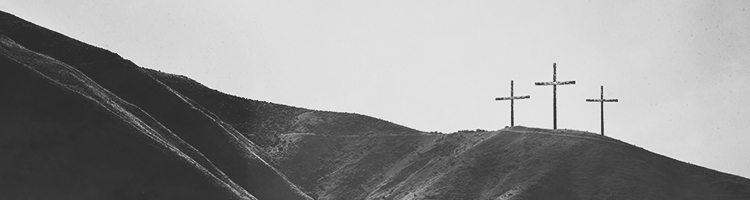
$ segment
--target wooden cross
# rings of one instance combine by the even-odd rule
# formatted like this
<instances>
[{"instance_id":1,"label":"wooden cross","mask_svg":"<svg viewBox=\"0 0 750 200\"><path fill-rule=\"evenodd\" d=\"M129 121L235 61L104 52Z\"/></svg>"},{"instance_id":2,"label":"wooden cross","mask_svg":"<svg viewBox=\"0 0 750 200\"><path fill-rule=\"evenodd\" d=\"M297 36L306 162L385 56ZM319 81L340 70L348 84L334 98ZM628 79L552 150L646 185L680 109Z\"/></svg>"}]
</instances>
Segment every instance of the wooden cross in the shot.
<instances>
[{"instance_id":1,"label":"wooden cross","mask_svg":"<svg viewBox=\"0 0 750 200\"><path fill-rule=\"evenodd\" d=\"M600 102L601 106L601 135L604 135L604 102L618 102L618 99L604 99L603 90L603 84L601 87L601 94L600 99L586 99L587 102Z\"/></svg>"},{"instance_id":2,"label":"wooden cross","mask_svg":"<svg viewBox=\"0 0 750 200\"><path fill-rule=\"evenodd\" d=\"M513 80L511 80L511 86L510 95L509 97L505 97L495 98L496 101L503 100L510 100L511 102L511 115L510 113L511 119L511 127L515 126L514 125L514 100L517 99L529 99L530 97L530 95L520 96L514 96L513 89Z\"/></svg>"},{"instance_id":3,"label":"wooden cross","mask_svg":"<svg viewBox=\"0 0 750 200\"><path fill-rule=\"evenodd\" d=\"M551 82L535 82L535 85L540 86L552 85L553 87L553 129L557 129L557 120L556 113L557 115L556 104L556 89L557 85L564 85L575 84L575 81L564 81L558 82L556 79L556 63L553 63L553 81Z\"/></svg>"}]
</instances>

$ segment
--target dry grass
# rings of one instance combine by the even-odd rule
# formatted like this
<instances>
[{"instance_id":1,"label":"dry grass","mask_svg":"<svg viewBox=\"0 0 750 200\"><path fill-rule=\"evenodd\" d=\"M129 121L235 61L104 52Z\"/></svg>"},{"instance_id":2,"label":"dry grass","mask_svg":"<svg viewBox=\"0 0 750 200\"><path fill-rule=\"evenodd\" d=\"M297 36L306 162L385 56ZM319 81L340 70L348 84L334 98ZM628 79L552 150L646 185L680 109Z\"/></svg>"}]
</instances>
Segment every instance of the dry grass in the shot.
<instances>
[{"instance_id":1,"label":"dry grass","mask_svg":"<svg viewBox=\"0 0 750 200\"><path fill-rule=\"evenodd\" d=\"M285 138L290 144L287 154L292 156L278 159L282 171L290 175L291 180L310 193L317 194L318 199L745 199L750 197L750 180L695 166L652 153L628 144L592 133L564 130L557 131L519 127L499 131L440 135L429 134L413 136L394 135L384 136L327 136L304 134L293 134Z\"/></svg>"}]
</instances>

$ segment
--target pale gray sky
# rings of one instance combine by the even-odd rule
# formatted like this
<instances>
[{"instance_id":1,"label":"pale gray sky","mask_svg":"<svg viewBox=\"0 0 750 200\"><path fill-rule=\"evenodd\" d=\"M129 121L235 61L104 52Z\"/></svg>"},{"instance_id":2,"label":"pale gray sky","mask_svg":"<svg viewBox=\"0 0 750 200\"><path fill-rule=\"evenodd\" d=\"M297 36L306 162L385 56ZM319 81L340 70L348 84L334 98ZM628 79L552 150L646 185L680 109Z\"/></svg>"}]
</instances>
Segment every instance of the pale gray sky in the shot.
<instances>
[{"instance_id":1,"label":"pale gray sky","mask_svg":"<svg viewBox=\"0 0 750 200\"><path fill-rule=\"evenodd\" d=\"M85 42L114 51L141 66L189 76L211 87L238 96L314 109L361 113L425 131L453 132L462 129L499 129L509 124L509 102L495 102L493 98L509 95L509 81L515 79L516 95L531 95L531 99L516 101L516 125L551 128L552 87L533 86L535 81L551 81L553 61L558 63L558 80L576 80L578 84L558 87L558 127L599 132L599 104L584 102L585 98L599 98L599 85L605 85L605 98L618 98L621 102L605 104L607 135L673 158L750 178L750 66L750 1L402 1L259 1L237 0L200 1L133 0L129 1L71 0L3 0L0 9Z\"/></svg>"}]
</instances>

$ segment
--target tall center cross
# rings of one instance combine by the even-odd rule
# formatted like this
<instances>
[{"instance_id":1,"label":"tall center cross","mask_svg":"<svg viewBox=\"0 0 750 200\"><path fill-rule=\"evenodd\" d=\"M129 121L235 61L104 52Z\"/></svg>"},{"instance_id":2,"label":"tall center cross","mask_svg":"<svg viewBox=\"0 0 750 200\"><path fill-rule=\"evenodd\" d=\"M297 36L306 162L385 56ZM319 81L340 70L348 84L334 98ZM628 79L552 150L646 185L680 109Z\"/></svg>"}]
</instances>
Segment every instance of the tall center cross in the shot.
<instances>
[{"instance_id":1,"label":"tall center cross","mask_svg":"<svg viewBox=\"0 0 750 200\"><path fill-rule=\"evenodd\" d=\"M575 84L575 81L562 81L558 82L556 78L556 63L553 63L553 78L552 82L535 82L535 85L540 86L552 85L553 87L553 129L557 129L557 119L556 114L557 116L556 101L556 89L557 85L564 85Z\"/></svg>"},{"instance_id":2,"label":"tall center cross","mask_svg":"<svg viewBox=\"0 0 750 200\"><path fill-rule=\"evenodd\" d=\"M601 104L601 135L604 135L604 102L618 102L618 99L604 99L603 90L603 84L601 87L601 94L600 99L586 99L587 102L600 102Z\"/></svg>"},{"instance_id":3,"label":"tall center cross","mask_svg":"<svg viewBox=\"0 0 750 200\"><path fill-rule=\"evenodd\" d=\"M510 100L511 102L511 110L510 114L511 118L511 127L515 126L514 125L514 100L517 99L529 99L530 97L530 95L520 96L514 96L513 87L513 80L511 80L511 86L510 95L509 97L505 97L495 98L496 101L503 100Z\"/></svg>"}]
</instances>

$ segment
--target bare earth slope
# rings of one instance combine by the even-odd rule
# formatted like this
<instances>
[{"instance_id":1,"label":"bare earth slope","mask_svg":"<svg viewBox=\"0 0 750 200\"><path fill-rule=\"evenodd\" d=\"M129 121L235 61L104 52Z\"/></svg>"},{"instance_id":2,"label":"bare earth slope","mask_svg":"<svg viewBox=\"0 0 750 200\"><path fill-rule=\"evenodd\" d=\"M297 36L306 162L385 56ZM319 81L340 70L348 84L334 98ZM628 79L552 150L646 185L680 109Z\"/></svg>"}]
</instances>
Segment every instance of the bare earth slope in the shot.
<instances>
[{"instance_id":1,"label":"bare earth slope","mask_svg":"<svg viewBox=\"0 0 750 200\"><path fill-rule=\"evenodd\" d=\"M79 94L89 97L80 100L95 100L97 104L129 108L133 114L116 114L128 121L145 121L151 123L150 127L140 124L136 125L146 131L156 130L174 139L167 144L181 147L189 160L198 160L195 168L210 172L212 176L218 177L218 183L212 183L210 178L204 182L216 185L228 185L238 198L281 199L310 199L273 167L261 158L264 152L252 142L204 108L150 76L141 68L111 52L91 46L37 26L6 13L0 13L0 36L3 40L3 55L9 60L1 66L3 70L12 70L14 66L24 66L54 83L66 83L63 89L85 88L90 90L74 90ZM183 180L181 176L159 176L179 171L165 166L153 166L154 173L139 186L154 190L173 187L168 183L177 181L181 184L204 184L198 181ZM68 113L72 119L78 111L74 105L82 102L60 101L64 97L53 96L44 99L61 108L39 111L37 118L29 118L19 124L42 124L34 120L44 120L47 115L64 117ZM210 192L210 188L180 188L186 192L173 191L159 194L164 196L144 195L149 198L202 199L225 199ZM3 89L4 97L20 97L37 91L17 90L12 88L31 78L21 76L7 79ZM83 188L119 199L124 194L138 194L147 189L131 190L127 188L115 193L95 187ZM99 127L106 129L95 132L121 132L117 127L109 127L110 123L97 123L76 124L84 128ZM27 135L35 131L23 129L12 129L1 126L2 135L10 137L14 134ZM75 166L99 165L107 159L81 161ZM22 111L18 113L6 112L1 113L4 119L15 119ZM23 141L8 140L8 148L23 145ZM18 168L0 169L0 173L18 173ZM43 133L53 136L65 131L53 129ZM51 167L53 163L39 162L37 168ZM102 99L90 98L88 92L103 95ZM113 188L122 184L135 184L139 182L124 181L119 184L112 184ZM90 177L76 177L74 173L72 178L87 182ZM75 144L66 137L57 142ZM159 163L141 163L130 161L148 167ZM23 149L17 150L22 154L34 149ZM35 184L30 184L22 189L33 189ZM164 184L147 187L151 182ZM133 144L134 151L142 147ZM90 149L95 152L108 150ZM28 101L30 107L36 101ZM155 133L146 132L141 134L151 135ZM8 155L13 158L23 155ZM4 120L3 125L12 122ZM189 195L196 192L203 195ZM118 139L114 136L106 139ZM40 139L47 139L43 134ZM137 172L141 169L130 169ZM92 176L99 172L93 171ZM8 76L12 73L2 73Z\"/></svg>"}]
</instances>

